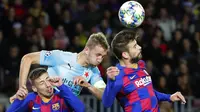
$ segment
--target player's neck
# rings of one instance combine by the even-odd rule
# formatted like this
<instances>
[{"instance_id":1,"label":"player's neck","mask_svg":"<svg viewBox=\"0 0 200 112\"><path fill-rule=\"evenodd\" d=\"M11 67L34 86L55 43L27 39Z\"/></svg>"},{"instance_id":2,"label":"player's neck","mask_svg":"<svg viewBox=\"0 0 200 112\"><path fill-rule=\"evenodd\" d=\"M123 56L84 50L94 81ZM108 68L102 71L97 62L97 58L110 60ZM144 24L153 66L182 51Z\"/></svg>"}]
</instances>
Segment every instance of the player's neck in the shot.
<instances>
[{"instance_id":1,"label":"player's neck","mask_svg":"<svg viewBox=\"0 0 200 112\"><path fill-rule=\"evenodd\" d=\"M52 99L54 95L52 95L52 96L48 98L49 97L45 97L39 94L38 94L43 102L46 103L47 103Z\"/></svg>"},{"instance_id":2,"label":"player's neck","mask_svg":"<svg viewBox=\"0 0 200 112\"><path fill-rule=\"evenodd\" d=\"M78 53L77 58L77 63L81 65L82 66L86 67L90 65L88 64L86 56L83 52L79 52L81 53Z\"/></svg>"},{"instance_id":3,"label":"player's neck","mask_svg":"<svg viewBox=\"0 0 200 112\"><path fill-rule=\"evenodd\" d=\"M138 68L138 64L136 63L131 63L130 61L120 60L119 63L120 61L120 65L128 68L132 68L137 69Z\"/></svg>"}]
</instances>

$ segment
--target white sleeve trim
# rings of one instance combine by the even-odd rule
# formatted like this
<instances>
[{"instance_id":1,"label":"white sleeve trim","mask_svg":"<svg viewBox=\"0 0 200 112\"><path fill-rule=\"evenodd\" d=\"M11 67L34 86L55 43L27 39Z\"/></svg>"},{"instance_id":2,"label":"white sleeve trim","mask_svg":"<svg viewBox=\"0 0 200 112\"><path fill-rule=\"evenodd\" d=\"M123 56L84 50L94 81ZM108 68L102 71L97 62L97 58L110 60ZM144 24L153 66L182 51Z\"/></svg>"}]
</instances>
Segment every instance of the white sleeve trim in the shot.
<instances>
[{"instance_id":1,"label":"white sleeve trim","mask_svg":"<svg viewBox=\"0 0 200 112\"><path fill-rule=\"evenodd\" d=\"M104 81L102 80L98 80L100 81L95 82L93 86L100 89L101 88L106 88L106 85Z\"/></svg>"}]
</instances>

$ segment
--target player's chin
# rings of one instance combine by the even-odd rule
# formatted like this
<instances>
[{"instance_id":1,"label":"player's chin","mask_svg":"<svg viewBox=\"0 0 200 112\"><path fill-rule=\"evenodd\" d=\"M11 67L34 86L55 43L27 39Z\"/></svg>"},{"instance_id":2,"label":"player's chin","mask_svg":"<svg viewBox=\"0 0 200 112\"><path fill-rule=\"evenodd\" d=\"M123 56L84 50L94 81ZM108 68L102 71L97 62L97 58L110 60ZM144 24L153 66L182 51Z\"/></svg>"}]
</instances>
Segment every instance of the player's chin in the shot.
<instances>
[{"instance_id":1,"label":"player's chin","mask_svg":"<svg viewBox=\"0 0 200 112\"><path fill-rule=\"evenodd\" d=\"M48 98L52 98L51 97L53 94L53 92L48 92L44 95Z\"/></svg>"},{"instance_id":2,"label":"player's chin","mask_svg":"<svg viewBox=\"0 0 200 112\"><path fill-rule=\"evenodd\" d=\"M97 63L93 63L92 66L97 66L101 63L95 62Z\"/></svg>"},{"instance_id":3,"label":"player's chin","mask_svg":"<svg viewBox=\"0 0 200 112\"><path fill-rule=\"evenodd\" d=\"M142 59L142 54L140 53L139 52L138 59Z\"/></svg>"}]
</instances>

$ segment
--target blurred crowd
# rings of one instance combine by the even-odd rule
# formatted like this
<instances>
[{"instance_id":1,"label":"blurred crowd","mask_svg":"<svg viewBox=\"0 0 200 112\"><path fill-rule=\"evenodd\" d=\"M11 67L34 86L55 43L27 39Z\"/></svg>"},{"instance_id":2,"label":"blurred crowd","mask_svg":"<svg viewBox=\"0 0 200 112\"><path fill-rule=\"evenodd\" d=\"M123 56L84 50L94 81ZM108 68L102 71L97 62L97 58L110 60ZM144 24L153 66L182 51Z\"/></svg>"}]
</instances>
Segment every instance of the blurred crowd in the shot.
<instances>
[{"instance_id":1,"label":"blurred crowd","mask_svg":"<svg viewBox=\"0 0 200 112\"><path fill-rule=\"evenodd\" d=\"M13 95L18 88L18 80L20 63L22 56L28 53L43 50L50 50L57 49L74 52L78 52L82 50L90 34L96 32L103 32L110 42L115 34L119 31L125 28L120 23L118 19L118 11L120 7L126 0L0 0L0 80L0 92L8 96ZM200 97L200 90L198 87L198 81L200 81L200 2L197 0L138 0L144 7L146 16L142 25L137 29L140 35L137 42L143 47L143 58L146 62L147 70L152 77L155 88L159 91L168 93L172 93L176 91L181 91L186 96L191 96ZM114 56L110 53L99 67L103 78L106 80L105 71L108 66L115 65L117 61Z\"/></svg>"}]
</instances>

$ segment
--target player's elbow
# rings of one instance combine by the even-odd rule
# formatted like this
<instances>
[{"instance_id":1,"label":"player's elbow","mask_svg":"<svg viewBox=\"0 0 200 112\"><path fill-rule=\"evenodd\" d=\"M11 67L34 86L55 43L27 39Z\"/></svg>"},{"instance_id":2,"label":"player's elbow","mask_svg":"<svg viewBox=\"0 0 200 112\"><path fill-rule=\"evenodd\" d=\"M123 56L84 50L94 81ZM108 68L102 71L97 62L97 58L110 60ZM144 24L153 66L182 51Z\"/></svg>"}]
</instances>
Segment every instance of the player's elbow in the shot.
<instances>
[{"instance_id":1,"label":"player's elbow","mask_svg":"<svg viewBox=\"0 0 200 112\"><path fill-rule=\"evenodd\" d=\"M22 57L21 63L25 63L34 64L38 63L38 59L39 61L38 56L39 58L38 53L30 53L25 55Z\"/></svg>"},{"instance_id":2,"label":"player's elbow","mask_svg":"<svg viewBox=\"0 0 200 112\"><path fill-rule=\"evenodd\" d=\"M27 54L23 56L21 61L22 63L26 62L30 62L31 64L32 60L30 54Z\"/></svg>"}]
</instances>

